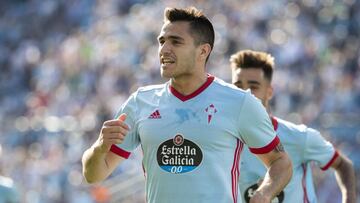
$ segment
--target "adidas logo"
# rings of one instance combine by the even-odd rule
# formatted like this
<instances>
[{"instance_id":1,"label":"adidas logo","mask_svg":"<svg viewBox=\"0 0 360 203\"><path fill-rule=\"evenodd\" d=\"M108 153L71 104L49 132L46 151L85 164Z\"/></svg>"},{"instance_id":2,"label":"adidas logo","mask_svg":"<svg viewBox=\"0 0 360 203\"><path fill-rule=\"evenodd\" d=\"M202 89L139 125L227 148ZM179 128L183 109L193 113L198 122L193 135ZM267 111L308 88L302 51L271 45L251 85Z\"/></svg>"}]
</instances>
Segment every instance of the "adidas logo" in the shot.
<instances>
[{"instance_id":1,"label":"adidas logo","mask_svg":"<svg viewBox=\"0 0 360 203\"><path fill-rule=\"evenodd\" d=\"M148 118L151 119L160 119L161 117L159 110L157 110L153 112Z\"/></svg>"}]
</instances>

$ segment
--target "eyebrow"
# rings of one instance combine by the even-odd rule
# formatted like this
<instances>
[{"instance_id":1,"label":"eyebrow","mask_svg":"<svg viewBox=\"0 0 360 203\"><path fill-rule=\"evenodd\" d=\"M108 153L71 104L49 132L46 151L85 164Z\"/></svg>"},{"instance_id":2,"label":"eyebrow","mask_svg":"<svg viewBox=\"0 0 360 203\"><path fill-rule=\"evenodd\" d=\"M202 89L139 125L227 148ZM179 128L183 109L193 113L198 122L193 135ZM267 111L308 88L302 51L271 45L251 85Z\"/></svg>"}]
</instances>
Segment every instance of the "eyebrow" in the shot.
<instances>
[{"instance_id":1,"label":"eyebrow","mask_svg":"<svg viewBox=\"0 0 360 203\"><path fill-rule=\"evenodd\" d=\"M255 85L260 85L260 82L253 80L249 80L247 83ZM238 83L242 84L242 80L241 82L240 80L233 83L234 84L240 84Z\"/></svg>"},{"instance_id":2,"label":"eyebrow","mask_svg":"<svg viewBox=\"0 0 360 203\"><path fill-rule=\"evenodd\" d=\"M183 40L185 39L179 36L171 35L167 37L169 39L181 41L185 41ZM163 36L159 36L158 39L158 41L163 40L166 38Z\"/></svg>"},{"instance_id":3,"label":"eyebrow","mask_svg":"<svg viewBox=\"0 0 360 203\"><path fill-rule=\"evenodd\" d=\"M260 85L260 82L253 80L249 80L248 83L251 84Z\"/></svg>"}]
</instances>

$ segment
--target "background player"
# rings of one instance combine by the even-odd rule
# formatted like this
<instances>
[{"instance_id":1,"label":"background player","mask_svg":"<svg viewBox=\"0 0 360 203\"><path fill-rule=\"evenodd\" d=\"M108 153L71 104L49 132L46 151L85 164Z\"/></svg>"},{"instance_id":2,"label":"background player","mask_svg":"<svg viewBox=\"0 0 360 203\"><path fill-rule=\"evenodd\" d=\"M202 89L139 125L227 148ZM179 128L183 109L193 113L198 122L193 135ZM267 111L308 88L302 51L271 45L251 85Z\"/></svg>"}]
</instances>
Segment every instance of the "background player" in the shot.
<instances>
[{"instance_id":1,"label":"background player","mask_svg":"<svg viewBox=\"0 0 360 203\"><path fill-rule=\"evenodd\" d=\"M320 166L322 170L326 170L330 167L334 169L338 184L342 193L342 202L354 203L356 201L355 180L355 175L352 163L347 157L334 148L332 144L327 141L321 136L319 132L304 125L296 125L272 116L271 117L274 127L293 163L293 176L291 180L284 190L278 195L277 200L280 202L287 202L291 203L296 202L317 202L313 183L310 163L314 161ZM250 89L253 94L262 101L269 113L269 101L272 97L273 91L271 84L274 67L274 59L269 53L246 50L232 55L230 59L232 71L232 82L238 87L244 89ZM248 200L257 187L257 182L261 180L266 171L263 166L248 150L244 149L244 151L241 162L240 188L243 199Z\"/></svg>"},{"instance_id":2,"label":"background player","mask_svg":"<svg viewBox=\"0 0 360 203\"><path fill-rule=\"evenodd\" d=\"M161 68L161 77L170 78L170 82L160 85L144 87L133 93L119 111L119 119L104 122L98 140L83 154L83 173L88 182L96 182L104 180L120 163L129 156L131 151L141 144L144 154L143 163L146 176L146 185L147 201L152 202L208 202L241 202L238 198L239 161L243 143L247 143L248 147L264 162L269 169L259 190L252 198L252 202L269 202L288 182L292 174L290 162L287 155L283 150L273 129L269 118L265 110L259 101L248 92L242 91L206 73L205 64L213 48L214 38L214 32L212 24L201 12L194 8L186 9L179 9L174 8L165 10L164 24L158 37Z\"/></svg>"},{"instance_id":3,"label":"background player","mask_svg":"<svg viewBox=\"0 0 360 203\"><path fill-rule=\"evenodd\" d=\"M12 179L8 177L0 176L0 203L16 203L20 202L19 195L15 187L14 183Z\"/></svg>"},{"instance_id":4,"label":"background player","mask_svg":"<svg viewBox=\"0 0 360 203\"><path fill-rule=\"evenodd\" d=\"M16 188L13 180L9 177L2 176L1 164L0 166L0 203L16 203L20 202L20 197L18 192ZM0 144L0 159L2 155L2 148Z\"/></svg>"}]
</instances>

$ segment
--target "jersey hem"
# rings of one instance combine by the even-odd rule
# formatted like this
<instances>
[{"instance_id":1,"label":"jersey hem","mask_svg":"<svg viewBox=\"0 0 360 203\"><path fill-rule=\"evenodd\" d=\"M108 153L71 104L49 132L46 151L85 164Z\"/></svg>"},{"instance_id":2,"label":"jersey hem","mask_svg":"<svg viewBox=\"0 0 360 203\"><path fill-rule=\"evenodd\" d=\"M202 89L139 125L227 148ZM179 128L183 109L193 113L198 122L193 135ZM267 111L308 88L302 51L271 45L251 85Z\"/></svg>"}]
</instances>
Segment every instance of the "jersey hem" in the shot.
<instances>
[{"instance_id":1,"label":"jersey hem","mask_svg":"<svg viewBox=\"0 0 360 203\"><path fill-rule=\"evenodd\" d=\"M255 154L264 154L269 152L275 148L280 142L280 140L278 136L276 136L269 144L263 147L259 148L249 148L250 151Z\"/></svg>"},{"instance_id":2,"label":"jersey hem","mask_svg":"<svg viewBox=\"0 0 360 203\"><path fill-rule=\"evenodd\" d=\"M112 145L110 149L110 151L126 159L128 159L131 153L122 149L115 145Z\"/></svg>"}]
</instances>

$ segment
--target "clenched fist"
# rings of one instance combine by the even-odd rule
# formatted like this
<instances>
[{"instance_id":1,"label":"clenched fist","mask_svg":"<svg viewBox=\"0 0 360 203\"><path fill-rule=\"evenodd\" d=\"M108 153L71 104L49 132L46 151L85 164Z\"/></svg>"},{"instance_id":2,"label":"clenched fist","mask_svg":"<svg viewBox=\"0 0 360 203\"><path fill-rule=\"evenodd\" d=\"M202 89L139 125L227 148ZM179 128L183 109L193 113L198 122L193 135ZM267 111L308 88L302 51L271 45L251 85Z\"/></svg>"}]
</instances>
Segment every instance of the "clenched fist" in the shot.
<instances>
[{"instance_id":1,"label":"clenched fist","mask_svg":"<svg viewBox=\"0 0 360 203\"><path fill-rule=\"evenodd\" d=\"M124 121L126 120L127 115L124 113L117 118L119 119L109 120L104 122L102 127L100 133L98 140L95 143L95 147L94 145L95 150L98 150L103 153L107 153L110 149L113 144L118 144L122 143L130 128L129 127Z\"/></svg>"}]
</instances>

